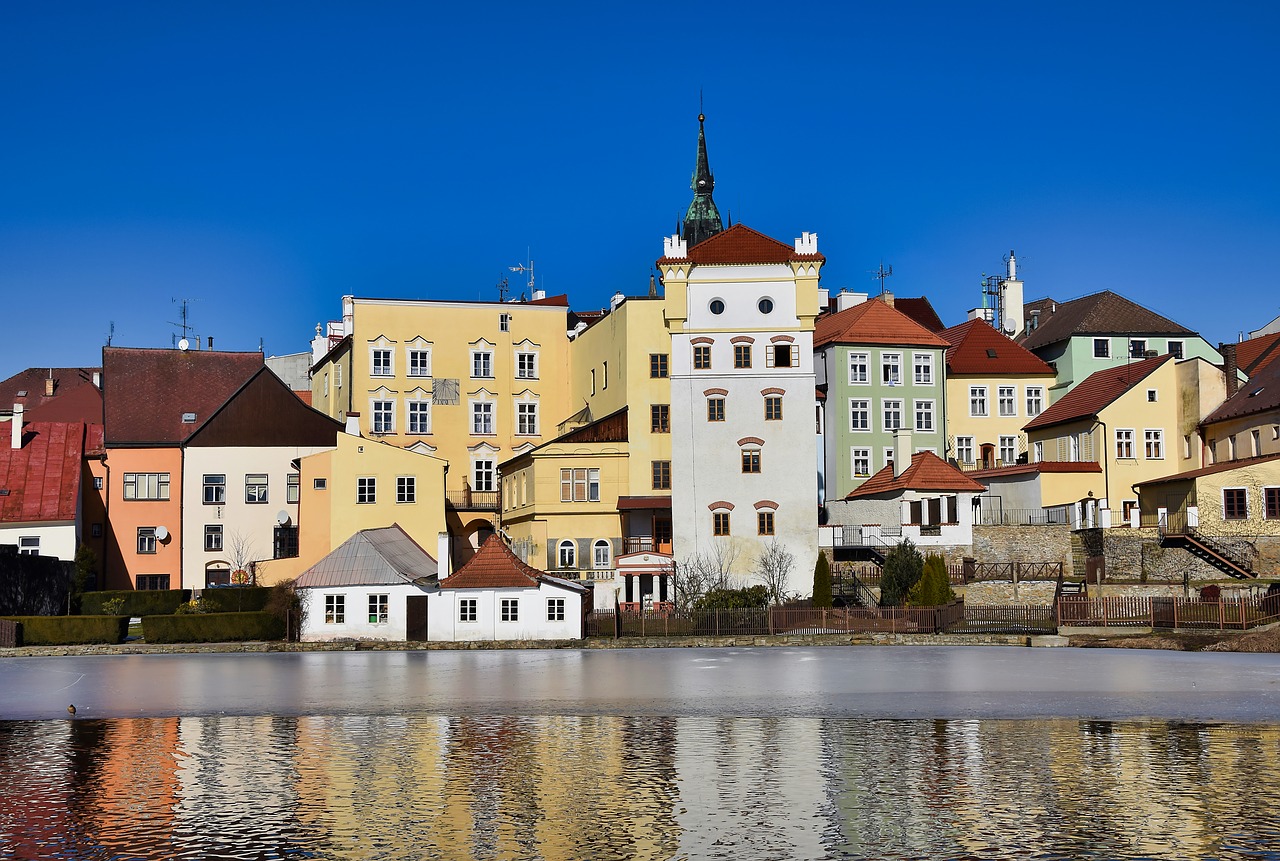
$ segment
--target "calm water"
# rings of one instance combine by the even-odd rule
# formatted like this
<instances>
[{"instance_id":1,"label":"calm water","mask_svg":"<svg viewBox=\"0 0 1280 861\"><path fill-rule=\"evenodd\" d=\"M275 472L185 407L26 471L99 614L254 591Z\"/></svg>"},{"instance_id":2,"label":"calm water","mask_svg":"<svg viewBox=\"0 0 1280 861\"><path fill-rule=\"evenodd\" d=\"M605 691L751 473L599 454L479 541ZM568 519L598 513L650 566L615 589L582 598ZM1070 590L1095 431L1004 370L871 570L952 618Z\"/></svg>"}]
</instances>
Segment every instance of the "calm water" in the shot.
<instances>
[{"instance_id":1,"label":"calm water","mask_svg":"<svg viewBox=\"0 0 1280 861\"><path fill-rule=\"evenodd\" d=\"M0 718L24 714L58 695L64 717L0 721L0 858L127 859L493 859L1214 858L1280 858L1280 724L1271 713L1273 692L1258 690L1251 722L1133 719L964 717L893 719L855 715L860 691L879 703L896 693L914 710L950 711L954 700L909 690L921 662L969 665L969 684L1001 714L1021 668L1039 679L1023 698L1045 700L1047 666L1099 660L1075 686L1114 691L1113 703L1130 702L1104 671L1108 654L1032 650L776 649L727 652L637 652L620 654L593 667L612 677L621 667L637 674L631 686L645 692L699 673L701 696L677 690L636 716L611 713L637 701L610 699L621 683L568 672L582 653L326 654L319 662L236 655L240 663L186 659L187 675L223 677L228 695L273 673L288 673L259 706L271 715L190 713L195 700L172 688L171 662L132 658L0 660ZM1166 673L1183 679L1183 688L1171 689L1172 710L1206 709L1188 672L1239 696L1219 696L1233 715L1250 700L1239 679L1263 686L1280 675L1279 661L1208 655L1201 661L1156 656L1123 666L1155 688ZM434 675L431 704L482 702L468 714L423 707L419 694L369 693L384 684L406 684L396 667ZM335 707L323 714L291 714L297 679L319 666L325 689L306 700ZM139 689L164 688L180 714L125 717L124 713L153 710L152 700L131 703L129 680L142 673ZM754 671L759 689L727 699L724 717L705 702L747 682ZM105 716L65 718L70 695ZM829 701L813 683L828 676L845 681ZM790 662L816 665L805 679L776 671ZM1061 711L1072 707L1070 689L1050 698ZM352 685L366 693L363 711L344 692ZM553 677L578 678L577 700ZM403 713L385 707L400 698L411 703ZM1082 701L1095 710L1096 692Z\"/></svg>"}]
</instances>

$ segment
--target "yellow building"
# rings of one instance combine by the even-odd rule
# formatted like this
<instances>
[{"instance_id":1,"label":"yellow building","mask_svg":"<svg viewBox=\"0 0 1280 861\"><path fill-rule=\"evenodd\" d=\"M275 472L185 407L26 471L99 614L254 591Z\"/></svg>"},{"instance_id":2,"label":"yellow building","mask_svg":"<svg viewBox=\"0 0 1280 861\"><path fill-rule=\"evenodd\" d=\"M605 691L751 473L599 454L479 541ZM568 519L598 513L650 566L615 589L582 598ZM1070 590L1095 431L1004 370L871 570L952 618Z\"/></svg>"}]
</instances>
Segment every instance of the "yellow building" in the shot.
<instances>
[{"instance_id":1,"label":"yellow building","mask_svg":"<svg viewBox=\"0 0 1280 861\"><path fill-rule=\"evenodd\" d=\"M1216 464L1221 462L1280 453L1280 361L1274 361L1255 372L1253 376L1238 389L1233 385L1229 391L1224 389L1225 402L1206 417L1197 430L1204 447L1204 464Z\"/></svg>"}]
</instances>

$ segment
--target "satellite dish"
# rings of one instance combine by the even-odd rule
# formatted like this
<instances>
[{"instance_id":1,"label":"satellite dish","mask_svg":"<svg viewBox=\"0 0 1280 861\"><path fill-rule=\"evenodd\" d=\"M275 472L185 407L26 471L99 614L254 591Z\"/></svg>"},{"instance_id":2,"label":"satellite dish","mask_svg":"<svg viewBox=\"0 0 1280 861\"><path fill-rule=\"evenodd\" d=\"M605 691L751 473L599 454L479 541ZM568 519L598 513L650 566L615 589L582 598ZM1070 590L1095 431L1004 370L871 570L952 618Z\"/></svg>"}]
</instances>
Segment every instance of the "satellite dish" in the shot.
<instances>
[{"instance_id":1,"label":"satellite dish","mask_svg":"<svg viewBox=\"0 0 1280 861\"><path fill-rule=\"evenodd\" d=\"M285 510L280 510L277 515L277 522L282 526L287 526L290 522L290 516L289 512Z\"/></svg>"},{"instance_id":2,"label":"satellite dish","mask_svg":"<svg viewBox=\"0 0 1280 861\"><path fill-rule=\"evenodd\" d=\"M179 350L183 351L187 351L190 347L190 343L188 339L183 338L178 341L178 346Z\"/></svg>"},{"instance_id":3,"label":"satellite dish","mask_svg":"<svg viewBox=\"0 0 1280 861\"><path fill-rule=\"evenodd\" d=\"M1017 321L1011 316L1004 319L1004 329L1005 333L1011 336L1017 332Z\"/></svg>"},{"instance_id":4,"label":"satellite dish","mask_svg":"<svg viewBox=\"0 0 1280 861\"><path fill-rule=\"evenodd\" d=\"M155 529L155 536L157 540L163 541L169 538L169 532L165 526L157 526Z\"/></svg>"}]
</instances>

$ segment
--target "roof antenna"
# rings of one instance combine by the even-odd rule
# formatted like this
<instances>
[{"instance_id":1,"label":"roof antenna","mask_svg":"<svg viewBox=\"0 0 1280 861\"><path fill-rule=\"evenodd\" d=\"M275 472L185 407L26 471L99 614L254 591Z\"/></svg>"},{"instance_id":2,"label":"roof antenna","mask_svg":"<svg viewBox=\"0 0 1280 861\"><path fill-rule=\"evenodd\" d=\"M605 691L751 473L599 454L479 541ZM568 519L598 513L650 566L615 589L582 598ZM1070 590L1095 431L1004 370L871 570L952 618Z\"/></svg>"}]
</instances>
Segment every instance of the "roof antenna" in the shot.
<instances>
[{"instance_id":1,"label":"roof antenna","mask_svg":"<svg viewBox=\"0 0 1280 861\"><path fill-rule=\"evenodd\" d=\"M878 270L872 273L873 280L879 280L880 284L880 293L884 295L885 289L885 279L893 275L893 268L890 264L887 268L881 260Z\"/></svg>"}]
</instances>

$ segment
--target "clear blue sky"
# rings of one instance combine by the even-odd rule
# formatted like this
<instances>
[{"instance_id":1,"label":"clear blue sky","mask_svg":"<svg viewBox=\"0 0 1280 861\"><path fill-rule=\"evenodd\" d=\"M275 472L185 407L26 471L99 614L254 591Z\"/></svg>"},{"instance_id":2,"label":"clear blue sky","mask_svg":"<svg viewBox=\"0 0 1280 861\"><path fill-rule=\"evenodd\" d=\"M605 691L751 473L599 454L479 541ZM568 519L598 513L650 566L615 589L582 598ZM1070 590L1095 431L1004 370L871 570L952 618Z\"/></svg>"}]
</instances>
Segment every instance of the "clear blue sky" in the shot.
<instances>
[{"instance_id":1,"label":"clear blue sky","mask_svg":"<svg viewBox=\"0 0 1280 861\"><path fill-rule=\"evenodd\" d=\"M870 274L881 260L895 268L889 285L899 296L927 295L950 324L980 302L979 280L1015 248L1029 299L1113 289L1219 341L1280 314L1280 51L1280 3L970 3L503 4L196 2L13 2L0 7L0 294L5 299L0 379L28 366L96 364L111 320L117 345L170 346L178 299L188 298L194 331L225 349L304 350L316 323L338 315L341 295L492 299L497 281L531 251L543 289L568 293L575 308L601 307L612 292L643 293L652 264L689 201L701 89L718 205L738 220L787 242L804 230L818 232L827 288L874 289Z\"/></svg>"}]
</instances>

